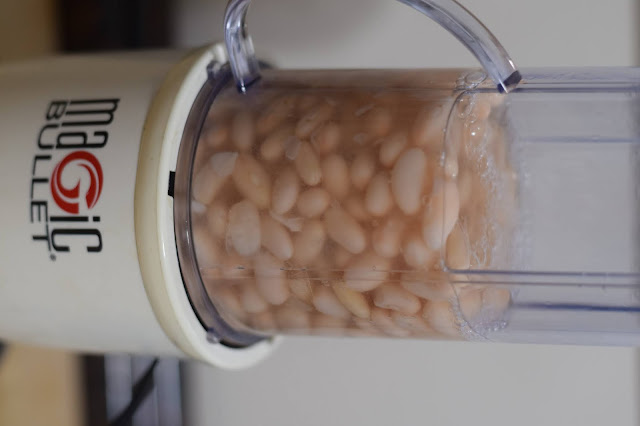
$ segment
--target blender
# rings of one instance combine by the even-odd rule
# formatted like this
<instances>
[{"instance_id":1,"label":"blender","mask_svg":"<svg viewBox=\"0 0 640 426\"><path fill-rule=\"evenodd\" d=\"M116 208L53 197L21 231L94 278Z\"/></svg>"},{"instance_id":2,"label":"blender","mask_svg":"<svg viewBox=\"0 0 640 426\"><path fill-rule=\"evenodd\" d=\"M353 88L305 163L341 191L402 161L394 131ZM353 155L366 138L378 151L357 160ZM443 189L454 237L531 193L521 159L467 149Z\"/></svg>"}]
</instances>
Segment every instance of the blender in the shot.
<instances>
[{"instance_id":1,"label":"blender","mask_svg":"<svg viewBox=\"0 0 640 426\"><path fill-rule=\"evenodd\" d=\"M537 70L519 72L495 38L455 1L405 2L449 28L476 56L485 70L395 70L291 71L260 68L244 25L249 1L231 1L225 18L226 42L189 53L161 52L69 57L45 62L9 65L0 70L3 166L14 179L6 180L2 253L0 331L3 338L91 351L119 351L187 356L228 368L246 367L272 351L282 333L498 341L636 345L637 275L635 268L635 98L638 87L637 70L605 69ZM564 254L560 259L547 254L559 246Z\"/></svg>"}]
</instances>

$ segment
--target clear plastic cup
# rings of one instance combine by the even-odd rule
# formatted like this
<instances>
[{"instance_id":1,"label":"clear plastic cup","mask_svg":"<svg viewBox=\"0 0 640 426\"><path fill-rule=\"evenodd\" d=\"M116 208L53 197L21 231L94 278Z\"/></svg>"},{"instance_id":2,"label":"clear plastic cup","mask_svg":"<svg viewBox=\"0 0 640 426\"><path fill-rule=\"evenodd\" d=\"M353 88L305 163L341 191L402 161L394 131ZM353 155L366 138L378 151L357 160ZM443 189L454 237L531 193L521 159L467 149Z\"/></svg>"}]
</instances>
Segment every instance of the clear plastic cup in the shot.
<instances>
[{"instance_id":1,"label":"clear plastic cup","mask_svg":"<svg viewBox=\"0 0 640 426\"><path fill-rule=\"evenodd\" d=\"M558 70L523 73L525 82L509 95L499 94L482 72L470 70L380 71L266 71L245 95L238 92L230 77L217 79L218 86L203 89L202 108L193 108L176 169L176 230L183 277L197 313L218 340L237 346L271 334L307 334L600 344L635 344L638 335L635 203L635 163L637 70L604 70Z\"/></svg>"}]
</instances>

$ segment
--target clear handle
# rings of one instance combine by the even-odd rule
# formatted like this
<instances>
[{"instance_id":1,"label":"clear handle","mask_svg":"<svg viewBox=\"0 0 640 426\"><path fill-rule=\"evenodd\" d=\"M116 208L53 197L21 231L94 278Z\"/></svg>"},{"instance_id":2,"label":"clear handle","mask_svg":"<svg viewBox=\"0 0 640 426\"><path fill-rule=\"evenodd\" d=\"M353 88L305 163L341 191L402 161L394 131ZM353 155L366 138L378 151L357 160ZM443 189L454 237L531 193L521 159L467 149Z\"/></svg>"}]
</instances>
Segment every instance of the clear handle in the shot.
<instances>
[{"instance_id":1,"label":"clear handle","mask_svg":"<svg viewBox=\"0 0 640 426\"><path fill-rule=\"evenodd\" d=\"M499 92L509 92L521 81L521 75L505 49L487 28L470 12L454 0L397 0L430 17L450 32L468 48L480 62L488 74L497 85ZM247 31L246 16L251 0L229 0L225 15L225 38L231 69L240 92L246 92L247 88L260 77L260 68L254 50L252 41Z\"/></svg>"}]
</instances>

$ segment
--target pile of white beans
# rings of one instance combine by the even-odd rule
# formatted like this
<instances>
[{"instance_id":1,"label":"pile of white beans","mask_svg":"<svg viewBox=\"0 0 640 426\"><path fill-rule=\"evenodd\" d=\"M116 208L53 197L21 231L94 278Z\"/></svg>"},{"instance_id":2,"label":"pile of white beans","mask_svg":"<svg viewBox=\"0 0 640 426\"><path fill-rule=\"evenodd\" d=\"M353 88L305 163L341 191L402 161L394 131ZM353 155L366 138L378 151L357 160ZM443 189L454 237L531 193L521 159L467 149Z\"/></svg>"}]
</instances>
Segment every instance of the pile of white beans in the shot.
<instances>
[{"instance_id":1,"label":"pile of white beans","mask_svg":"<svg viewBox=\"0 0 640 426\"><path fill-rule=\"evenodd\" d=\"M499 236L500 218L488 217L490 212L499 211L506 217L510 213L488 206L500 201L512 208L513 182L505 152L505 137L491 122L492 108L501 103L498 95L459 99L454 106L453 93L430 99L414 97L403 91L329 90L314 89L305 92L269 90L252 97L236 95L215 102L204 126L196 154L192 186L193 235L201 276L213 303L229 324L266 334L277 333L446 338L470 338L475 318L501 318L510 301L510 291L497 286L467 283L466 269L485 269L492 265L491 247ZM512 185L496 197L496 180L509 175Z\"/></svg>"}]
</instances>

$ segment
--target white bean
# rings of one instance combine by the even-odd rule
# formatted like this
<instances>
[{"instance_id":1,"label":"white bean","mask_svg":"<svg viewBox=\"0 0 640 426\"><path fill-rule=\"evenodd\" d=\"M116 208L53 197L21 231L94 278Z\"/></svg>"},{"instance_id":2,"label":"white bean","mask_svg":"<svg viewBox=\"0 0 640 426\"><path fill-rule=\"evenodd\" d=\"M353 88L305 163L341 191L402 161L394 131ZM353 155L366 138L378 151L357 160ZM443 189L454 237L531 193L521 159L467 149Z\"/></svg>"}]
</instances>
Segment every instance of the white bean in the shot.
<instances>
[{"instance_id":1,"label":"white bean","mask_svg":"<svg viewBox=\"0 0 640 426\"><path fill-rule=\"evenodd\" d=\"M387 279L391 265L389 259L383 258L371 252L369 252L358 256L350 263L344 273L345 285L354 290L363 292L372 290L379 286Z\"/></svg>"},{"instance_id":2,"label":"white bean","mask_svg":"<svg viewBox=\"0 0 640 426\"><path fill-rule=\"evenodd\" d=\"M209 235L206 228L202 226L194 226L193 235L194 245L198 262L200 268L211 268L219 265L222 257L219 246Z\"/></svg>"},{"instance_id":3,"label":"white bean","mask_svg":"<svg viewBox=\"0 0 640 426\"><path fill-rule=\"evenodd\" d=\"M284 148L285 156L287 159L292 161L296 159L298 155L302 141L294 135L287 138L284 142Z\"/></svg>"},{"instance_id":4,"label":"white bean","mask_svg":"<svg viewBox=\"0 0 640 426\"><path fill-rule=\"evenodd\" d=\"M229 176L233 173L238 156L238 152L220 152L213 155L210 160L210 164L217 175L224 178Z\"/></svg>"},{"instance_id":5,"label":"white bean","mask_svg":"<svg viewBox=\"0 0 640 426\"><path fill-rule=\"evenodd\" d=\"M426 321L419 317L414 315L409 315L396 311L394 311L390 314L396 325L410 332L420 336L426 336L433 337L435 334L434 330L432 329Z\"/></svg>"},{"instance_id":6,"label":"white bean","mask_svg":"<svg viewBox=\"0 0 640 426\"><path fill-rule=\"evenodd\" d=\"M372 179L367 189L365 200L365 205L367 209L372 215L380 217L386 215L393 206L393 197L391 193L389 175L385 172L378 172Z\"/></svg>"},{"instance_id":7,"label":"white bean","mask_svg":"<svg viewBox=\"0 0 640 426\"><path fill-rule=\"evenodd\" d=\"M275 317L276 321L280 329L290 332L306 334L311 326L310 317L308 313L298 308L291 306L283 306L276 310Z\"/></svg>"},{"instance_id":8,"label":"white bean","mask_svg":"<svg viewBox=\"0 0 640 426\"><path fill-rule=\"evenodd\" d=\"M424 214L423 221L423 235L424 241L428 246L434 250L439 250L449 235L457 221L459 213L459 196L457 187L455 183L451 181L442 182L437 180L434 184L433 193Z\"/></svg>"},{"instance_id":9,"label":"white bean","mask_svg":"<svg viewBox=\"0 0 640 426\"><path fill-rule=\"evenodd\" d=\"M392 317L392 311L375 307L371 311L371 319L372 323L378 327L382 331L386 334L391 336L398 337L406 337L410 335L410 331L398 326Z\"/></svg>"},{"instance_id":10,"label":"white bean","mask_svg":"<svg viewBox=\"0 0 640 426\"><path fill-rule=\"evenodd\" d=\"M458 296L458 301L459 307L464 319L472 324L482 309L482 290L471 288L469 289L460 289Z\"/></svg>"},{"instance_id":11,"label":"white bean","mask_svg":"<svg viewBox=\"0 0 640 426\"><path fill-rule=\"evenodd\" d=\"M353 161L350 171L351 180L354 186L362 191L366 187L375 172L375 160L370 150L364 150L357 154Z\"/></svg>"},{"instance_id":12,"label":"white bean","mask_svg":"<svg viewBox=\"0 0 640 426\"><path fill-rule=\"evenodd\" d=\"M230 287L217 286L214 290L216 305L221 311L224 314L230 315L234 319L242 321L246 318L247 314L243 308L239 298L235 290Z\"/></svg>"},{"instance_id":13,"label":"white bean","mask_svg":"<svg viewBox=\"0 0 640 426\"><path fill-rule=\"evenodd\" d=\"M318 286L314 292L313 299L313 305L318 311L324 314L336 317L347 319L351 316L349 312L340 302L331 288L324 286Z\"/></svg>"},{"instance_id":14,"label":"white bean","mask_svg":"<svg viewBox=\"0 0 640 426\"><path fill-rule=\"evenodd\" d=\"M391 135L381 144L379 154L379 160L382 165L386 167L392 167L404 149L407 144L407 137L405 133L401 132L398 132Z\"/></svg>"},{"instance_id":15,"label":"white bean","mask_svg":"<svg viewBox=\"0 0 640 426\"><path fill-rule=\"evenodd\" d=\"M277 326L275 318L271 311L266 310L252 316L250 322L251 326L256 329L260 331L269 332L273 332L277 330Z\"/></svg>"},{"instance_id":16,"label":"white bean","mask_svg":"<svg viewBox=\"0 0 640 426\"><path fill-rule=\"evenodd\" d=\"M250 200L260 209L265 209L269 207L271 200L271 184L270 177L260 163L252 157L247 154L241 154L237 159L232 175L233 180L239 192Z\"/></svg>"},{"instance_id":17,"label":"white bean","mask_svg":"<svg viewBox=\"0 0 640 426\"><path fill-rule=\"evenodd\" d=\"M272 218L287 228L291 232L299 232L302 228L304 222L304 218L300 217L287 217L278 214L272 211L268 212Z\"/></svg>"},{"instance_id":18,"label":"white bean","mask_svg":"<svg viewBox=\"0 0 640 426\"><path fill-rule=\"evenodd\" d=\"M370 308L369 303L365 295L360 292L350 289L341 283L333 285L333 289L338 299L351 313L357 317L366 319L370 319Z\"/></svg>"},{"instance_id":19,"label":"white bean","mask_svg":"<svg viewBox=\"0 0 640 426\"><path fill-rule=\"evenodd\" d=\"M337 154L333 154L326 157L322 162L321 167L324 186L331 195L337 199L340 200L347 196L350 190L349 170L346 162L344 158Z\"/></svg>"},{"instance_id":20,"label":"white bean","mask_svg":"<svg viewBox=\"0 0 640 426\"><path fill-rule=\"evenodd\" d=\"M241 151L246 151L250 149L255 140L255 129L253 117L250 111L242 108L233 118L231 124L231 138L236 148Z\"/></svg>"},{"instance_id":21,"label":"white bean","mask_svg":"<svg viewBox=\"0 0 640 426\"><path fill-rule=\"evenodd\" d=\"M364 200L362 196L356 193L352 193L344 202L344 207L347 213L352 217L358 221L362 222L370 219L370 215L365 206Z\"/></svg>"},{"instance_id":22,"label":"white bean","mask_svg":"<svg viewBox=\"0 0 640 426\"><path fill-rule=\"evenodd\" d=\"M419 299L399 286L391 284L385 284L376 288L373 293L373 301L376 306L385 309L389 309L409 315L417 313L421 309L421 304Z\"/></svg>"},{"instance_id":23,"label":"white bean","mask_svg":"<svg viewBox=\"0 0 640 426\"><path fill-rule=\"evenodd\" d=\"M511 296L510 291L506 288L492 286L483 290L482 295L482 305L483 319L493 321L500 319L504 315L508 308L511 301Z\"/></svg>"},{"instance_id":24,"label":"white bean","mask_svg":"<svg viewBox=\"0 0 640 426\"><path fill-rule=\"evenodd\" d=\"M199 217L206 213L207 209L207 206L195 200L191 200L191 214L195 217Z\"/></svg>"},{"instance_id":25,"label":"white bean","mask_svg":"<svg viewBox=\"0 0 640 426\"><path fill-rule=\"evenodd\" d=\"M257 208L247 199L233 205L229 212L228 236L236 252L243 256L250 256L256 253L260 246L261 239L260 218Z\"/></svg>"},{"instance_id":26,"label":"white bean","mask_svg":"<svg viewBox=\"0 0 640 426\"><path fill-rule=\"evenodd\" d=\"M471 173L462 171L460 174L457 181L458 185L460 204L461 207L467 206L468 203L472 195L473 187L473 178Z\"/></svg>"},{"instance_id":27,"label":"white bean","mask_svg":"<svg viewBox=\"0 0 640 426\"><path fill-rule=\"evenodd\" d=\"M368 333L368 335L376 335L381 334L377 328L369 318L354 317L353 320L354 323L360 330Z\"/></svg>"},{"instance_id":28,"label":"white bean","mask_svg":"<svg viewBox=\"0 0 640 426\"><path fill-rule=\"evenodd\" d=\"M397 215L392 215L386 219L384 223L373 230L372 235L372 246L375 252L380 256L388 258L392 258L400 254L402 233L404 232L405 226L403 218Z\"/></svg>"},{"instance_id":29,"label":"white bean","mask_svg":"<svg viewBox=\"0 0 640 426\"><path fill-rule=\"evenodd\" d=\"M318 103L321 100L317 96L309 94L299 96L297 103L297 107L298 111L302 113L306 112Z\"/></svg>"},{"instance_id":30,"label":"white bean","mask_svg":"<svg viewBox=\"0 0 640 426\"><path fill-rule=\"evenodd\" d=\"M263 142L260 147L260 154L263 159L269 162L273 162L281 158L282 158L285 148L285 142L292 136L294 131L292 126L284 126L269 135Z\"/></svg>"},{"instance_id":31,"label":"white bean","mask_svg":"<svg viewBox=\"0 0 640 426\"><path fill-rule=\"evenodd\" d=\"M314 131L311 137L311 143L318 154L325 155L335 150L341 139L342 128L334 122L327 122Z\"/></svg>"},{"instance_id":32,"label":"white bean","mask_svg":"<svg viewBox=\"0 0 640 426\"><path fill-rule=\"evenodd\" d=\"M466 237L459 223L457 224L450 233L446 245L446 263L448 268L460 270L468 269L470 265L470 256Z\"/></svg>"},{"instance_id":33,"label":"white bean","mask_svg":"<svg viewBox=\"0 0 640 426\"><path fill-rule=\"evenodd\" d=\"M453 300L455 297L455 292L453 286L446 280L444 276L438 276L432 279L428 279L418 273L406 273L402 275L401 282L401 286L413 294L424 299L435 301L444 301Z\"/></svg>"},{"instance_id":34,"label":"white bean","mask_svg":"<svg viewBox=\"0 0 640 426\"><path fill-rule=\"evenodd\" d=\"M290 306L292 306L303 311L311 313L315 311L315 310L311 303L308 303L299 299L294 297L290 297L285 303L285 305Z\"/></svg>"},{"instance_id":35,"label":"white bean","mask_svg":"<svg viewBox=\"0 0 640 426\"><path fill-rule=\"evenodd\" d=\"M463 136L463 151L469 159L473 159L478 156L473 154L476 152L478 146L481 146L484 139L487 134L487 125L485 121L478 121L473 123L470 123Z\"/></svg>"},{"instance_id":36,"label":"white bean","mask_svg":"<svg viewBox=\"0 0 640 426\"><path fill-rule=\"evenodd\" d=\"M375 107L366 113L364 125L365 133L372 135L374 137L383 137L391 130L393 123L393 118L390 110L385 107Z\"/></svg>"},{"instance_id":37,"label":"white bean","mask_svg":"<svg viewBox=\"0 0 640 426\"><path fill-rule=\"evenodd\" d=\"M256 129L260 134L264 134L270 132L282 123L292 112L295 106L296 99L292 96L283 96L273 101L256 120Z\"/></svg>"},{"instance_id":38,"label":"white bean","mask_svg":"<svg viewBox=\"0 0 640 426\"><path fill-rule=\"evenodd\" d=\"M205 142L213 148L219 148L224 145L229 137L229 127L223 124L219 123L214 123L211 127L206 130L203 136Z\"/></svg>"},{"instance_id":39,"label":"white bean","mask_svg":"<svg viewBox=\"0 0 640 426\"><path fill-rule=\"evenodd\" d=\"M321 188L311 188L301 193L297 201L297 211L303 216L309 218L314 218L322 215L329 205L330 200L330 196L328 192Z\"/></svg>"},{"instance_id":40,"label":"white bean","mask_svg":"<svg viewBox=\"0 0 640 426\"><path fill-rule=\"evenodd\" d=\"M222 258L222 260L219 266L222 277L227 279L234 280L233 282L236 283L243 282L242 278L246 278L248 274L249 265L246 259L235 253L231 254L228 254Z\"/></svg>"},{"instance_id":41,"label":"white bean","mask_svg":"<svg viewBox=\"0 0 640 426\"><path fill-rule=\"evenodd\" d=\"M457 338L461 338L460 329L453 308L449 301L432 301L425 304L422 316L434 330L446 336Z\"/></svg>"},{"instance_id":42,"label":"white bean","mask_svg":"<svg viewBox=\"0 0 640 426\"><path fill-rule=\"evenodd\" d=\"M433 150L440 150L445 130L450 107L449 103L443 105L432 105L420 111L417 116L411 130L412 141L416 145L422 147L428 147Z\"/></svg>"},{"instance_id":43,"label":"white bean","mask_svg":"<svg viewBox=\"0 0 640 426\"><path fill-rule=\"evenodd\" d=\"M319 256L309 265L311 266L308 270L309 275L316 280L321 280L323 284L328 284L332 279L332 271L334 268L326 256Z\"/></svg>"},{"instance_id":44,"label":"white bean","mask_svg":"<svg viewBox=\"0 0 640 426\"><path fill-rule=\"evenodd\" d=\"M324 102L319 105L308 112L300 119L296 126L296 136L303 140L308 139L312 132L321 124L330 119L334 109L328 104Z\"/></svg>"},{"instance_id":45,"label":"white bean","mask_svg":"<svg viewBox=\"0 0 640 426\"><path fill-rule=\"evenodd\" d=\"M296 203L300 187L298 176L291 168L285 168L273 183L272 208L274 212L281 215L289 211Z\"/></svg>"},{"instance_id":46,"label":"white bean","mask_svg":"<svg viewBox=\"0 0 640 426\"><path fill-rule=\"evenodd\" d=\"M454 151L450 151L452 152L447 153L446 157L444 161L444 168L445 176L450 179L453 179L457 177L459 170L457 155Z\"/></svg>"},{"instance_id":47,"label":"white bean","mask_svg":"<svg viewBox=\"0 0 640 426\"><path fill-rule=\"evenodd\" d=\"M242 285L240 299L243 307L246 312L251 313L257 313L265 311L269 306L253 285L249 284Z\"/></svg>"},{"instance_id":48,"label":"white bean","mask_svg":"<svg viewBox=\"0 0 640 426\"><path fill-rule=\"evenodd\" d=\"M287 284L285 271L283 270L284 264L266 251L260 251L254 260L254 267L256 287L259 292L266 301L273 305L282 305L287 299L290 292Z\"/></svg>"},{"instance_id":49,"label":"white bean","mask_svg":"<svg viewBox=\"0 0 640 426\"><path fill-rule=\"evenodd\" d=\"M422 201L422 205L423 209L428 202L429 198L432 194L434 186L434 181L438 178L442 177L444 173L443 168L437 158L428 158L427 165L427 172L424 177L422 194L423 193Z\"/></svg>"},{"instance_id":50,"label":"white bean","mask_svg":"<svg viewBox=\"0 0 640 426\"><path fill-rule=\"evenodd\" d=\"M266 248L276 257L281 260L289 260L293 254L293 244L290 235L283 225L278 222L268 215L263 215L261 221L261 239L262 245Z\"/></svg>"},{"instance_id":51,"label":"white bean","mask_svg":"<svg viewBox=\"0 0 640 426\"><path fill-rule=\"evenodd\" d=\"M207 222L208 228L211 234L217 239L222 239L225 237L227 228L227 217L228 213L227 208L222 202L214 201L210 206L207 212Z\"/></svg>"},{"instance_id":52,"label":"white bean","mask_svg":"<svg viewBox=\"0 0 640 426\"><path fill-rule=\"evenodd\" d=\"M289 280L289 286L294 296L303 301L307 303L312 303L312 288L309 279L305 278L296 278Z\"/></svg>"},{"instance_id":53,"label":"white bean","mask_svg":"<svg viewBox=\"0 0 640 426\"><path fill-rule=\"evenodd\" d=\"M438 258L439 252L429 249L425 244L420 236L412 233L404 242L402 246L402 251L405 262L410 266L417 269L426 269L431 267L435 263Z\"/></svg>"},{"instance_id":54,"label":"white bean","mask_svg":"<svg viewBox=\"0 0 640 426\"><path fill-rule=\"evenodd\" d=\"M363 116L370 111L375 107L375 104L371 103L367 103L367 104L359 106L354 112L354 116L357 117L361 117Z\"/></svg>"},{"instance_id":55,"label":"white bean","mask_svg":"<svg viewBox=\"0 0 640 426\"><path fill-rule=\"evenodd\" d=\"M326 232L323 223L318 220L307 220L304 224L300 232L295 234L294 233L293 244L294 249L293 254L293 259L296 264L303 266L307 266L319 256L324 246L326 239Z\"/></svg>"},{"instance_id":56,"label":"white bean","mask_svg":"<svg viewBox=\"0 0 640 426\"><path fill-rule=\"evenodd\" d=\"M366 247L367 242L365 233L361 226L354 219L341 209L336 207L331 207L325 214L325 222L328 234L330 238L350 252L356 254L363 252Z\"/></svg>"},{"instance_id":57,"label":"white bean","mask_svg":"<svg viewBox=\"0 0 640 426\"><path fill-rule=\"evenodd\" d=\"M366 144L372 140L372 136L367 133L361 132L354 135L353 134L352 140L354 143L361 146Z\"/></svg>"},{"instance_id":58,"label":"white bean","mask_svg":"<svg viewBox=\"0 0 640 426\"><path fill-rule=\"evenodd\" d=\"M192 188L192 195L195 200L203 204L208 204L212 201L227 179L228 175L221 175L220 170L215 168L211 158L200 171L195 176ZM234 166L236 161L235 157L227 157L228 163L232 163L231 166ZM216 155L227 154L234 154L232 153L220 153ZM223 171L227 171L226 167Z\"/></svg>"},{"instance_id":59,"label":"white bean","mask_svg":"<svg viewBox=\"0 0 640 426\"><path fill-rule=\"evenodd\" d=\"M485 121L489 116L492 109L492 105L495 106L501 103L501 99L499 95L494 97L493 95L485 95L481 97L476 96L474 100L475 101L471 113L473 117L473 122L481 121Z\"/></svg>"},{"instance_id":60,"label":"white bean","mask_svg":"<svg viewBox=\"0 0 640 426\"><path fill-rule=\"evenodd\" d=\"M332 248L334 262L335 268L344 268L350 262L354 255L341 246L337 245Z\"/></svg>"},{"instance_id":61,"label":"white bean","mask_svg":"<svg viewBox=\"0 0 640 426\"><path fill-rule=\"evenodd\" d=\"M302 142L299 147L299 149L294 161L296 169L302 181L309 186L313 186L319 184L322 179L322 172L318 158L308 142Z\"/></svg>"},{"instance_id":62,"label":"white bean","mask_svg":"<svg viewBox=\"0 0 640 426\"><path fill-rule=\"evenodd\" d=\"M211 157L212 153L212 149L204 145L200 145L196 151L193 164L193 169L195 173L194 176L199 172L203 170L205 164Z\"/></svg>"},{"instance_id":63,"label":"white bean","mask_svg":"<svg viewBox=\"0 0 640 426\"><path fill-rule=\"evenodd\" d=\"M405 214L410 215L417 213L421 206L421 200L423 193L424 177L427 172L427 159L425 153L420 149L416 148L412 148L403 153L394 165L391 181L392 191L397 204Z\"/></svg>"}]
</instances>

